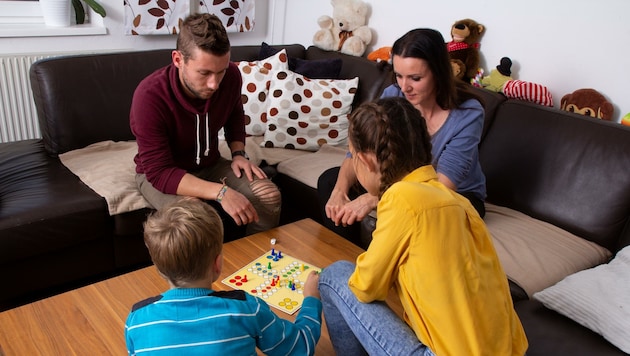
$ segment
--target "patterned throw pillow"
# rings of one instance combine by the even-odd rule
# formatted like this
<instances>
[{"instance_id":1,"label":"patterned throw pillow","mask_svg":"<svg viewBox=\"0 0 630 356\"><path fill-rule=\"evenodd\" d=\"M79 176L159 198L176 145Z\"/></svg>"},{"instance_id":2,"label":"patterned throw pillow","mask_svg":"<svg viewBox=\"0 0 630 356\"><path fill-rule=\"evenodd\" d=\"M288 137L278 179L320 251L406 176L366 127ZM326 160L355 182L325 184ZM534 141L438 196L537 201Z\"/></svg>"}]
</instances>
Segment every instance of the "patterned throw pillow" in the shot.
<instances>
[{"instance_id":1,"label":"patterned throw pillow","mask_svg":"<svg viewBox=\"0 0 630 356\"><path fill-rule=\"evenodd\" d=\"M288 58L284 49L274 55L265 59L257 61L246 61L236 62L240 70L243 82L241 94L245 115L246 134L254 136L263 136L267 127L267 107L268 103L267 98L271 78L276 71L288 70Z\"/></svg>"},{"instance_id":2,"label":"patterned throw pillow","mask_svg":"<svg viewBox=\"0 0 630 356\"><path fill-rule=\"evenodd\" d=\"M358 77L349 80L311 79L288 70L275 73L269 91L267 114L267 128L261 146L316 151L325 143L333 146L346 144L348 124L347 117L351 110L353 101L358 85Z\"/></svg>"}]
</instances>

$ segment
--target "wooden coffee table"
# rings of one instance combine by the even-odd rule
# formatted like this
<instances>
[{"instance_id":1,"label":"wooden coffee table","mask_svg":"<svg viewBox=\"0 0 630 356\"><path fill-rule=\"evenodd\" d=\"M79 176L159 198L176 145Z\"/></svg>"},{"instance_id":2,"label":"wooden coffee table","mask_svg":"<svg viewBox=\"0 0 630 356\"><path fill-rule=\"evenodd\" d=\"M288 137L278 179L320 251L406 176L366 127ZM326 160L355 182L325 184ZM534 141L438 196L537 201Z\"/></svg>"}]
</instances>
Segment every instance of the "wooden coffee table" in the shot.
<instances>
[{"instance_id":1,"label":"wooden coffee table","mask_svg":"<svg viewBox=\"0 0 630 356\"><path fill-rule=\"evenodd\" d=\"M124 323L132 305L143 299L160 294L169 287L159 275L154 266L145 268L0 313L0 356L27 355L125 355ZM214 290L230 290L227 286L220 281L270 250L270 238L276 238L276 248L284 253L322 268L337 260L354 260L363 250L310 219L303 220L227 243L224 247L224 265L221 277L213 285ZM330 355L334 354L324 322L321 338L316 349L316 355ZM400 314L401 308L394 295L390 293L389 304ZM273 309L281 317L291 320L296 317Z\"/></svg>"}]
</instances>

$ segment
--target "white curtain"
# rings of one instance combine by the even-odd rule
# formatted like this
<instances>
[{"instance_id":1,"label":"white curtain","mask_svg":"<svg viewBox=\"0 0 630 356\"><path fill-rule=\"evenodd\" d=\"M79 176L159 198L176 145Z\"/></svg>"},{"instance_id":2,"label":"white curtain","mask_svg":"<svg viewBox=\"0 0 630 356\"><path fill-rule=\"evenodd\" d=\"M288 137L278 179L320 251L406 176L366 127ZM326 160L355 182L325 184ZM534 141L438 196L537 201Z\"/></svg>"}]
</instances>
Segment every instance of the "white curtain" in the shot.
<instances>
[{"instance_id":1,"label":"white curtain","mask_svg":"<svg viewBox=\"0 0 630 356\"><path fill-rule=\"evenodd\" d=\"M178 34L181 21L191 13L190 1L180 0L124 0L125 14L125 34L130 35L153 35ZM255 0L193 0L195 4L192 9L196 12L213 14L221 19L228 32L247 32L253 30L255 21Z\"/></svg>"}]
</instances>

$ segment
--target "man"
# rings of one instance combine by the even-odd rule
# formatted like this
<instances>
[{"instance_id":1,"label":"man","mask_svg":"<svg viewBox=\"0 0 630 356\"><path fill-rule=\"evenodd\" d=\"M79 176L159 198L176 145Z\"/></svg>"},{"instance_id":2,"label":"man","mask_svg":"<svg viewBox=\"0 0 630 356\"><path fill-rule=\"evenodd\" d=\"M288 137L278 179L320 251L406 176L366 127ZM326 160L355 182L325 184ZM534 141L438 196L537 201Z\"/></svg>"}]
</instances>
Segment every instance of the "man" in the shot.
<instances>
[{"instance_id":1,"label":"man","mask_svg":"<svg viewBox=\"0 0 630 356\"><path fill-rule=\"evenodd\" d=\"M138 144L138 153L134 159L136 166L136 181L143 196L157 209L183 196L191 196L205 200L231 217L237 225L247 225L247 234L266 230L278 225L280 210L280 192L268 178L261 168L251 163L245 152L245 132L243 107L241 99L242 80L237 66L230 62L230 43L225 28L216 16L208 14L194 14L186 18L181 26L176 49L172 53L172 63L152 73L139 84L134 94L130 114L130 125ZM218 148L218 132L222 127L225 132L225 137L232 153L232 161L221 158Z\"/></svg>"}]
</instances>

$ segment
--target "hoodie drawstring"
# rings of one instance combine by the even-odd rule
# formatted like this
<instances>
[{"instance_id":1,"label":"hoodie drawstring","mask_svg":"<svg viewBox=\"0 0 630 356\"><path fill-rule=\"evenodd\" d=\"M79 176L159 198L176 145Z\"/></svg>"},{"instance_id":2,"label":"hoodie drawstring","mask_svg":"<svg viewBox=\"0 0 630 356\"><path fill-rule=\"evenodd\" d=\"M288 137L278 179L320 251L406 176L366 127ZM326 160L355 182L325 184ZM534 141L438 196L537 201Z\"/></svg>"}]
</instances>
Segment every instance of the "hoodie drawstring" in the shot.
<instances>
[{"instance_id":1,"label":"hoodie drawstring","mask_svg":"<svg viewBox=\"0 0 630 356\"><path fill-rule=\"evenodd\" d=\"M200 163L200 148L201 144L200 139L200 129L199 120L199 116L197 113L196 118L196 133L197 137L196 141L197 145L196 156L196 164L199 165Z\"/></svg>"},{"instance_id":2,"label":"hoodie drawstring","mask_svg":"<svg viewBox=\"0 0 630 356\"><path fill-rule=\"evenodd\" d=\"M209 116L207 112L206 114L206 120L205 124L206 130L206 148L204 152L204 156L208 157L209 153L210 138L209 131Z\"/></svg>"},{"instance_id":3,"label":"hoodie drawstring","mask_svg":"<svg viewBox=\"0 0 630 356\"><path fill-rule=\"evenodd\" d=\"M198 166L200 163L201 142L200 131L200 119L198 113L196 116L196 133L197 137L196 142L197 143L196 158L195 162ZM210 148L209 121L209 116L206 112L205 125L206 142L206 147L204 152L204 156L208 157Z\"/></svg>"}]
</instances>

